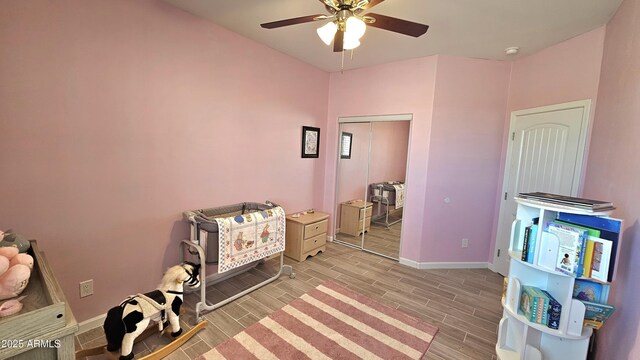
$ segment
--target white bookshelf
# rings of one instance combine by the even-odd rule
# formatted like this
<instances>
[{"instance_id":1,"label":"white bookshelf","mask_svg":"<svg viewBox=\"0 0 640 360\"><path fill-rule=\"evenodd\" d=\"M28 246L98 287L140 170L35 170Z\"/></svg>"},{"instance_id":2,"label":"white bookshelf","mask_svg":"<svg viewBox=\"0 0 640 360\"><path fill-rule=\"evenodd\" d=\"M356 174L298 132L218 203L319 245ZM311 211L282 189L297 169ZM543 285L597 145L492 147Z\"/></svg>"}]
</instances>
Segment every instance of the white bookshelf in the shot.
<instances>
[{"instance_id":1,"label":"white bookshelf","mask_svg":"<svg viewBox=\"0 0 640 360\"><path fill-rule=\"evenodd\" d=\"M583 303L572 298L575 278L571 276L557 271L552 267L541 266L541 253L546 252L541 246L543 236L545 225L549 222L557 219L559 213L566 213L602 217L608 217L612 211L594 212L527 199L516 198L517 206L516 218L513 224L509 251L510 259L509 280L506 297L503 301L503 317L500 322L498 340L496 351L499 360L543 360L586 359L592 328L582 327L585 310ZM519 311L520 290L523 285L534 286L548 291L562 306L562 310L558 329L552 329L544 325L531 322ZM539 228L536 235L533 264L521 260L524 232L525 227L530 225L533 219L539 217ZM618 240L617 251L620 249L621 236ZM601 283L608 288L609 283ZM613 275L615 279L615 266Z\"/></svg>"}]
</instances>

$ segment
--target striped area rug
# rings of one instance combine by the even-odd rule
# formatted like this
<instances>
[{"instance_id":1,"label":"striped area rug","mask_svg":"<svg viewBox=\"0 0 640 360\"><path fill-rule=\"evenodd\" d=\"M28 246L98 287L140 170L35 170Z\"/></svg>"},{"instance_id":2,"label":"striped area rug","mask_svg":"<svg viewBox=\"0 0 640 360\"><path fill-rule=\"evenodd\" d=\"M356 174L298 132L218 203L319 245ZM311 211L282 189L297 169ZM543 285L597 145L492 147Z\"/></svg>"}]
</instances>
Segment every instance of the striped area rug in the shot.
<instances>
[{"instance_id":1,"label":"striped area rug","mask_svg":"<svg viewBox=\"0 0 640 360\"><path fill-rule=\"evenodd\" d=\"M420 359L426 352L438 328L332 282L326 282L312 290L265 318L250 326L240 333L201 356L199 360L224 359L372 359Z\"/></svg>"}]
</instances>

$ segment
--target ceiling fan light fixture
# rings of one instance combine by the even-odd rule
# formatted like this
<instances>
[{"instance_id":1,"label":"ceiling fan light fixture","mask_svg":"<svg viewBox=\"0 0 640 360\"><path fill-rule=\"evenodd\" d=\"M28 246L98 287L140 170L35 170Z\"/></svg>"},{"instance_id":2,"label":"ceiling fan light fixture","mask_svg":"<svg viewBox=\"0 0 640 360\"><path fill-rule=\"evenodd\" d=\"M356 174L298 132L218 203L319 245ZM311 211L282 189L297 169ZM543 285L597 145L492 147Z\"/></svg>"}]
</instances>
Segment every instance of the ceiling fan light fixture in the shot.
<instances>
[{"instance_id":1,"label":"ceiling fan light fixture","mask_svg":"<svg viewBox=\"0 0 640 360\"><path fill-rule=\"evenodd\" d=\"M365 22L361 19L354 16L352 16L347 19L346 24L346 36L353 37L359 39L365 34L366 30L366 26Z\"/></svg>"},{"instance_id":2,"label":"ceiling fan light fixture","mask_svg":"<svg viewBox=\"0 0 640 360\"><path fill-rule=\"evenodd\" d=\"M328 23L321 27L317 29L317 33L320 38L326 45L330 45L336 33L338 28L337 24L334 23L336 22L328 22Z\"/></svg>"},{"instance_id":3,"label":"ceiling fan light fixture","mask_svg":"<svg viewBox=\"0 0 640 360\"><path fill-rule=\"evenodd\" d=\"M351 50L359 46L360 46L360 42L358 39L345 36L343 45L343 49L346 50Z\"/></svg>"}]
</instances>

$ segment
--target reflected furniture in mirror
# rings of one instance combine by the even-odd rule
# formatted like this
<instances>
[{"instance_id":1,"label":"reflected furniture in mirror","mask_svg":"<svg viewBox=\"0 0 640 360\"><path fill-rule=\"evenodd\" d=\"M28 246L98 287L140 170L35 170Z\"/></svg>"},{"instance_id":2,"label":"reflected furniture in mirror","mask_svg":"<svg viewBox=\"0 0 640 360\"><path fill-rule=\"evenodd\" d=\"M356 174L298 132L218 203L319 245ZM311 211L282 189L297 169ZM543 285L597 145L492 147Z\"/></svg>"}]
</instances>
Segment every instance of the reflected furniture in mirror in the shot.
<instances>
[{"instance_id":1,"label":"reflected furniture in mirror","mask_svg":"<svg viewBox=\"0 0 640 360\"><path fill-rule=\"evenodd\" d=\"M336 225L334 239L338 242L397 260L399 255L403 211L406 188L405 183L411 115L346 118L340 118L340 135L336 181Z\"/></svg>"},{"instance_id":2,"label":"reflected furniture in mirror","mask_svg":"<svg viewBox=\"0 0 640 360\"><path fill-rule=\"evenodd\" d=\"M372 211L372 203L361 200L350 200L340 204L341 221L340 226L341 232L356 237L370 230Z\"/></svg>"},{"instance_id":3,"label":"reflected furniture in mirror","mask_svg":"<svg viewBox=\"0 0 640 360\"><path fill-rule=\"evenodd\" d=\"M389 227L401 221L402 221L402 208L404 204L404 192L405 186L403 182L399 181L388 181L386 182L376 183L370 184L369 194L370 196L370 201L377 203L376 223Z\"/></svg>"}]
</instances>

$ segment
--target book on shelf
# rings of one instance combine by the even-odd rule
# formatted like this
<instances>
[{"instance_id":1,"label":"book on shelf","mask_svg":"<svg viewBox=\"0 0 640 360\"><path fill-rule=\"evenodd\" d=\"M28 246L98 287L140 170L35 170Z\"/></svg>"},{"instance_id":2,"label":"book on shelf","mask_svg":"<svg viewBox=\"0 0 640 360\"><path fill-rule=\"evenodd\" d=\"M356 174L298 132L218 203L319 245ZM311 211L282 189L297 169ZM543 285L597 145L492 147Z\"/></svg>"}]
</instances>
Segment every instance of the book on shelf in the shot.
<instances>
[{"instance_id":1,"label":"book on shelf","mask_svg":"<svg viewBox=\"0 0 640 360\"><path fill-rule=\"evenodd\" d=\"M585 251L585 255L583 269L583 277L587 278L591 278L592 276L592 264L594 252L594 247L595 243L592 239L588 239Z\"/></svg>"},{"instance_id":2,"label":"book on shelf","mask_svg":"<svg viewBox=\"0 0 640 360\"><path fill-rule=\"evenodd\" d=\"M582 301L586 301L600 303L605 303L608 298L608 293L609 287L599 283L583 279L576 279L574 283L573 295L572 297Z\"/></svg>"},{"instance_id":3,"label":"book on shelf","mask_svg":"<svg viewBox=\"0 0 640 360\"><path fill-rule=\"evenodd\" d=\"M573 207L585 210L596 211L614 210L613 203L604 201L573 197L555 194L540 192L532 192L530 193L519 193L519 197L527 199L542 201L560 205Z\"/></svg>"},{"instance_id":4,"label":"book on shelf","mask_svg":"<svg viewBox=\"0 0 640 360\"><path fill-rule=\"evenodd\" d=\"M605 282L608 280L612 249L612 241L593 237L589 237L589 241L594 242L593 255L591 262L591 278Z\"/></svg>"},{"instance_id":5,"label":"book on shelf","mask_svg":"<svg viewBox=\"0 0 640 360\"><path fill-rule=\"evenodd\" d=\"M525 317L528 321L535 322L537 314L538 306L538 300L537 293L534 287L530 286L523 285L522 288L520 302L520 309Z\"/></svg>"},{"instance_id":6,"label":"book on shelf","mask_svg":"<svg viewBox=\"0 0 640 360\"><path fill-rule=\"evenodd\" d=\"M589 237L599 237L601 233L600 230L582 226L569 222L557 219L554 222L566 225L576 229L586 231L588 235L586 240L583 244L581 256L582 256L580 271L582 277L586 277L587 278L591 277L591 264L593 257L593 241L589 241Z\"/></svg>"},{"instance_id":7,"label":"book on shelf","mask_svg":"<svg viewBox=\"0 0 640 360\"><path fill-rule=\"evenodd\" d=\"M550 302L548 296L540 289L536 287L523 285L522 288L520 303L520 309L527 320L534 323L547 325L548 319L548 309Z\"/></svg>"},{"instance_id":8,"label":"book on shelf","mask_svg":"<svg viewBox=\"0 0 640 360\"><path fill-rule=\"evenodd\" d=\"M527 251L527 261L529 264L533 264L534 259L535 261L536 249L536 239L538 236L538 226L537 224L533 224L532 226L531 224L531 234L529 237L529 247Z\"/></svg>"},{"instance_id":9,"label":"book on shelf","mask_svg":"<svg viewBox=\"0 0 640 360\"><path fill-rule=\"evenodd\" d=\"M548 320L548 312L547 310L549 306L549 298L545 295L541 289L537 289L538 292L540 297L539 298L539 302L537 319L537 323L541 324L546 325Z\"/></svg>"},{"instance_id":10,"label":"book on shelf","mask_svg":"<svg viewBox=\"0 0 640 360\"><path fill-rule=\"evenodd\" d=\"M547 231L557 236L559 241L559 248L556 263L556 270L572 276L578 277L582 275L582 263L584 259L583 249L586 243L587 231L563 224L552 221L547 224Z\"/></svg>"},{"instance_id":11,"label":"book on shelf","mask_svg":"<svg viewBox=\"0 0 640 360\"><path fill-rule=\"evenodd\" d=\"M521 258L522 262L527 260L529 244L531 232L531 226L527 226L524 231L524 235L522 249Z\"/></svg>"},{"instance_id":12,"label":"book on shelf","mask_svg":"<svg viewBox=\"0 0 640 360\"><path fill-rule=\"evenodd\" d=\"M615 309L612 305L593 302L587 301L582 301L585 306L585 316L583 326L592 328L596 329L600 329L602 326L615 310Z\"/></svg>"},{"instance_id":13,"label":"book on shelf","mask_svg":"<svg viewBox=\"0 0 640 360\"><path fill-rule=\"evenodd\" d=\"M547 320L545 324L550 328L554 329L558 329L560 321L562 306L549 292L545 290L541 290L546 296L548 301L547 314Z\"/></svg>"},{"instance_id":14,"label":"book on shelf","mask_svg":"<svg viewBox=\"0 0 640 360\"><path fill-rule=\"evenodd\" d=\"M619 219L604 217L559 212L557 216L559 220L565 221L600 231L599 239L610 241L611 247L610 255L608 258L609 264L608 273L604 276L597 279L601 281L610 282L613 280L613 276L615 269L616 260L618 249L618 244L621 238L621 234L623 226L623 221Z\"/></svg>"},{"instance_id":15,"label":"book on shelf","mask_svg":"<svg viewBox=\"0 0 640 360\"><path fill-rule=\"evenodd\" d=\"M526 262L533 264L535 259L536 249L536 247L538 227L537 222L538 224L538 218L534 218L534 222L531 226L531 232L530 234L528 248Z\"/></svg>"}]
</instances>

